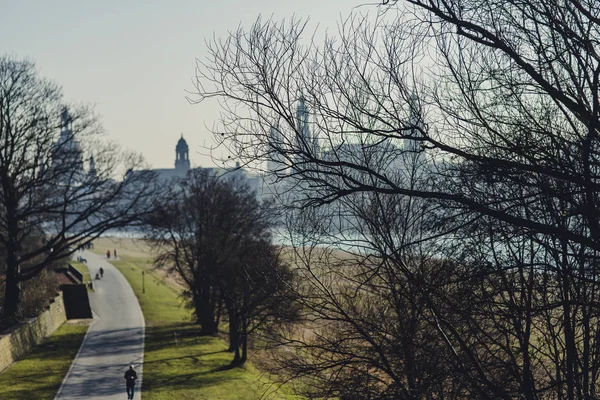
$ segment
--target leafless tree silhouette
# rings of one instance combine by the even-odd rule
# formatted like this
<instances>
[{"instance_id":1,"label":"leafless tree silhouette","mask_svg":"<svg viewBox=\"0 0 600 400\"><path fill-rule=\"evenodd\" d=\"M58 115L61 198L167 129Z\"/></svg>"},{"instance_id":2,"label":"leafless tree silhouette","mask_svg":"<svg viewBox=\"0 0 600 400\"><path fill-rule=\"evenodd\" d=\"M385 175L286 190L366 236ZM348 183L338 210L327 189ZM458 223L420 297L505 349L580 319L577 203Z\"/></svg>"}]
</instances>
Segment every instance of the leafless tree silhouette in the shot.
<instances>
[{"instance_id":1,"label":"leafless tree silhouette","mask_svg":"<svg viewBox=\"0 0 600 400\"><path fill-rule=\"evenodd\" d=\"M109 230L123 227L138 220L139 216L150 211L154 194L153 177L150 173L127 174L128 170L141 166L141 160L138 156L121 152L113 146L103 143L97 135L99 127L92 113L83 107L66 107L58 86L38 76L33 63L2 56L0 60L0 216L0 243L6 251L6 281L4 297L3 324L13 324L19 317L20 284L35 276L55 260L69 255L80 245L90 241ZM87 162L87 157L93 157L93 161Z\"/></svg>"},{"instance_id":2,"label":"leafless tree silhouette","mask_svg":"<svg viewBox=\"0 0 600 400\"><path fill-rule=\"evenodd\" d=\"M317 233L326 230L339 249L341 235L353 232L369 242L361 255L374 257L373 266L394 258L398 248L374 246L373 240L393 233L398 244L398 208L384 207L370 217L357 205L368 204L374 211L397 195L403 201L418 199L432 209L422 244L428 255L422 265L445 265L448 271L446 284L435 284L441 273L415 275L421 260L417 253L393 264L396 272L417 294L405 305L421 301L419 317L430 316L427 332L438 335L430 343L442 357L446 395L461 398L587 399L597 396L597 252L600 246L598 207L598 146L600 10L595 2L568 0L509 2L476 0L436 1L410 0L385 3L373 16L354 15L341 22L337 36L328 36L320 46L303 21L272 22L259 20L248 30L239 29L223 39L209 42L209 58L198 62L196 102L216 97L222 104L222 123L214 128L218 144L244 163L261 169L267 161L274 195L296 209L303 226L297 253L308 244L327 241ZM383 369L382 356L374 375L374 361L351 375L348 362L323 377L375 376L363 384L373 390L347 398L434 398L444 392L428 388L421 391L411 389L408 371ZM312 356L335 354L334 335L341 332L366 344L359 311L330 332L328 345ZM396 173L410 156L421 160L417 179L399 179ZM369 284L346 275L348 287L345 302ZM324 283L318 302L330 299L332 281ZM363 231L373 216L383 231ZM338 303L336 310L359 306L355 303ZM317 261L311 259L303 265L310 273ZM444 343L447 353L437 351L437 339ZM359 304L368 307L370 297L362 297ZM308 110L308 131L301 105ZM409 346L414 351L425 348L423 343ZM363 352L344 353L360 359ZM387 332L385 325L371 331ZM397 332L383 337L404 337ZM341 223L326 218L333 214ZM384 293L394 293L389 284ZM385 218L396 222L386 226Z\"/></svg>"},{"instance_id":3,"label":"leafless tree silhouette","mask_svg":"<svg viewBox=\"0 0 600 400\"><path fill-rule=\"evenodd\" d=\"M247 359L248 337L257 331L273 324L294 319L297 313L289 286L293 284L294 278L286 264L280 259L278 249L270 243L271 239L270 229L272 221L267 203L260 203L243 176L233 173L219 176L209 170L194 169L189 172L187 177L177 184L146 221L150 229L148 237L159 249L158 263L171 266L185 284L190 301L203 334L217 334L219 326L221 307L225 307L229 329L230 351L235 353L232 366L242 365Z\"/></svg>"}]
</instances>

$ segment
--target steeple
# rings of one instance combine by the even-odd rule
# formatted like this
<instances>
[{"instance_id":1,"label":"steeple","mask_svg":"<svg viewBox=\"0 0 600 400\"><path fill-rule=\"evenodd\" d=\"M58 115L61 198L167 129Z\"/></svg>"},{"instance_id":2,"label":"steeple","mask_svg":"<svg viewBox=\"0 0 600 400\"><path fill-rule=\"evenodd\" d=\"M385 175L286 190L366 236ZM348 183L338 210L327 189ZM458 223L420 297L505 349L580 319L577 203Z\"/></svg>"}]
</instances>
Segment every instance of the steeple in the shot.
<instances>
[{"instance_id":1,"label":"steeple","mask_svg":"<svg viewBox=\"0 0 600 400\"><path fill-rule=\"evenodd\" d=\"M313 153L316 155L318 151L316 136L311 135L309 124L309 112L304 95L301 93L297 104L296 117L297 139L299 147L305 147L305 150Z\"/></svg>"},{"instance_id":2,"label":"steeple","mask_svg":"<svg viewBox=\"0 0 600 400\"><path fill-rule=\"evenodd\" d=\"M310 143L310 134L308 122L308 111L303 94L301 92L297 107L296 113L297 125L297 131L301 136L303 140L305 140L307 144Z\"/></svg>"},{"instance_id":3,"label":"steeple","mask_svg":"<svg viewBox=\"0 0 600 400\"><path fill-rule=\"evenodd\" d=\"M97 173L95 165L95 161L93 156L90 156L88 166L88 173L90 177L96 178Z\"/></svg>"},{"instance_id":4,"label":"steeple","mask_svg":"<svg viewBox=\"0 0 600 400\"><path fill-rule=\"evenodd\" d=\"M62 126L61 132L72 132L72 118L69 113L67 107L64 107L62 112L61 113L61 123L62 121L61 128Z\"/></svg>"},{"instance_id":5,"label":"steeple","mask_svg":"<svg viewBox=\"0 0 600 400\"><path fill-rule=\"evenodd\" d=\"M64 107L61 113L61 127L59 139L54 145L53 154L53 159L52 163L57 168L59 164L64 166L68 165L68 168L76 168L78 173L83 173L83 154L78 141L75 137L73 130L73 120L68 111L67 107Z\"/></svg>"},{"instance_id":6,"label":"steeple","mask_svg":"<svg viewBox=\"0 0 600 400\"><path fill-rule=\"evenodd\" d=\"M72 119L68 111L67 107L64 107L61 113L61 126L60 137L59 141L63 144L69 142L73 140Z\"/></svg>"},{"instance_id":7,"label":"steeple","mask_svg":"<svg viewBox=\"0 0 600 400\"><path fill-rule=\"evenodd\" d=\"M269 138L268 152L267 169L270 174L276 173L286 169L285 160L282 154L284 143L283 144L284 139L279 127L279 122L277 122L270 127Z\"/></svg>"},{"instance_id":8,"label":"steeple","mask_svg":"<svg viewBox=\"0 0 600 400\"><path fill-rule=\"evenodd\" d=\"M409 104L410 113L409 116L409 124L412 128L410 130L410 135L413 137L422 137L422 133L419 129L423 128L422 116L421 109L418 98L414 90L410 97ZM404 149L411 151L421 151L421 142L417 140L409 139L405 139L405 144Z\"/></svg>"},{"instance_id":9,"label":"steeple","mask_svg":"<svg viewBox=\"0 0 600 400\"><path fill-rule=\"evenodd\" d=\"M187 143L183 137L182 134L176 146L176 156L175 167L177 170L181 170L186 171L190 169L189 153L189 149Z\"/></svg>"}]
</instances>

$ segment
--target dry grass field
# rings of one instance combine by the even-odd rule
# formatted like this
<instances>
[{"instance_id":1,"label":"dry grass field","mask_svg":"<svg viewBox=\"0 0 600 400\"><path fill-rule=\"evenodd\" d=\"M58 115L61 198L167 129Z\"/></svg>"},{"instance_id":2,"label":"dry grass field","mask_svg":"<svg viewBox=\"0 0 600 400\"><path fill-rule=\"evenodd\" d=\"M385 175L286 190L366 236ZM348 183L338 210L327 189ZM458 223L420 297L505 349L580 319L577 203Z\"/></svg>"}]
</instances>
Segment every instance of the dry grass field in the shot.
<instances>
[{"instance_id":1,"label":"dry grass field","mask_svg":"<svg viewBox=\"0 0 600 400\"><path fill-rule=\"evenodd\" d=\"M148 265L145 269L179 287L179 289L184 289L182 284L176 273L169 270L169 268L157 268L152 263L157 254L157 250L153 248L149 242L143 239L127 238L101 237L95 240L92 251L97 254L105 255L108 249L111 253L111 260L113 260L113 251L116 250L118 258L124 257L129 258L144 259Z\"/></svg>"},{"instance_id":2,"label":"dry grass field","mask_svg":"<svg viewBox=\"0 0 600 400\"><path fill-rule=\"evenodd\" d=\"M154 257L156 253L152 249L148 242L142 239L124 238L103 237L94 240L94 252L100 254L106 254L107 249L111 251L111 258L114 249L117 249L117 256L126 256L139 258L146 257Z\"/></svg>"}]
</instances>

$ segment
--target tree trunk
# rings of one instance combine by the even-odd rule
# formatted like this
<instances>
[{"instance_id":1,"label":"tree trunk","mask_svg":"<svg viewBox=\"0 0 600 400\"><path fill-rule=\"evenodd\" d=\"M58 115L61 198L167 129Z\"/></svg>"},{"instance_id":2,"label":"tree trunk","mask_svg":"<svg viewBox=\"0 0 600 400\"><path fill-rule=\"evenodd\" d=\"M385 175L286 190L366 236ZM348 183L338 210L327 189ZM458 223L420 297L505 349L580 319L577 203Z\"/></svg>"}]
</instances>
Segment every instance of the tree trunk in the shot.
<instances>
[{"instance_id":1,"label":"tree trunk","mask_svg":"<svg viewBox=\"0 0 600 400\"><path fill-rule=\"evenodd\" d=\"M21 289L19 276L20 272L19 258L20 244L18 239L19 233L19 227L18 222L15 216L17 212L16 201L9 201L6 205L7 234L8 238L6 245L6 278L4 300L3 320L2 324L6 327L10 326L17 322L18 316ZM12 185L3 185L6 192L7 190L6 186L12 188Z\"/></svg>"},{"instance_id":2,"label":"tree trunk","mask_svg":"<svg viewBox=\"0 0 600 400\"><path fill-rule=\"evenodd\" d=\"M240 340L242 349L242 353L241 357L239 365L240 364L241 365L245 363L247 359L247 336L245 333L241 335L241 339Z\"/></svg>"},{"instance_id":3,"label":"tree trunk","mask_svg":"<svg viewBox=\"0 0 600 400\"><path fill-rule=\"evenodd\" d=\"M19 270L18 264L15 256L10 254L10 251L7 258L7 272L5 286L4 306L3 315L3 324L6 327L14 324L17 320L19 307L21 287L20 281L18 276Z\"/></svg>"},{"instance_id":4,"label":"tree trunk","mask_svg":"<svg viewBox=\"0 0 600 400\"><path fill-rule=\"evenodd\" d=\"M212 335L217 333L218 329L217 324L215 320L214 309L210 304L210 300L208 296L201 294L196 294L194 301L195 312L198 322L201 326L201 334L206 335Z\"/></svg>"},{"instance_id":5,"label":"tree trunk","mask_svg":"<svg viewBox=\"0 0 600 400\"><path fill-rule=\"evenodd\" d=\"M220 317L221 315L223 302L221 298L219 298L218 301L217 305L216 322L217 328L220 322Z\"/></svg>"},{"instance_id":6,"label":"tree trunk","mask_svg":"<svg viewBox=\"0 0 600 400\"><path fill-rule=\"evenodd\" d=\"M575 396L575 380L576 356L577 351L575 343L575 333L572 325L572 318L571 314L569 274L570 274L568 262L568 250L566 241L562 240L562 257L561 274L560 278L562 282L563 310L563 320L565 347L566 371L566 398L569 400L574 400Z\"/></svg>"},{"instance_id":7,"label":"tree trunk","mask_svg":"<svg viewBox=\"0 0 600 400\"><path fill-rule=\"evenodd\" d=\"M238 366L242 365L243 361L242 363L240 352L240 348L239 345L236 345L234 354L234 358L231 363L232 366Z\"/></svg>"},{"instance_id":8,"label":"tree trunk","mask_svg":"<svg viewBox=\"0 0 600 400\"><path fill-rule=\"evenodd\" d=\"M232 317L230 314L229 319L229 347L228 351L233 352L237 348L239 344L238 325L235 317Z\"/></svg>"},{"instance_id":9,"label":"tree trunk","mask_svg":"<svg viewBox=\"0 0 600 400\"><path fill-rule=\"evenodd\" d=\"M243 363L241 359L240 348L240 336L238 327L239 327L238 321L234 318L235 319L231 320L230 319L229 340L230 345L228 350L234 352L234 358L231 363L232 366L238 366Z\"/></svg>"}]
</instances>

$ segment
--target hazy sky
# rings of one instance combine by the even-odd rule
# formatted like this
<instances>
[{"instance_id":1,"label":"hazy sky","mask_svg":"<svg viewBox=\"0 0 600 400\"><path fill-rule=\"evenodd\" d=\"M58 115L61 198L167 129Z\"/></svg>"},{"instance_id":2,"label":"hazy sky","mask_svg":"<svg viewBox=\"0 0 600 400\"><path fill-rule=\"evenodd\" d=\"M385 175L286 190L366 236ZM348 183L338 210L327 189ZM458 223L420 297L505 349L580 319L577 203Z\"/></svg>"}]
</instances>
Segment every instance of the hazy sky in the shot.
<instances>
[{"instance_id":1,"label":"hazy sky","mask_svg":"<svg viewBox=\"0 0 600 400\"><path fill-rule=\"evenodd\" d=\"M205 54L205 37L223 37L240 24L248 27L260 15L281 19L293 16L308 17L322 28L334 30L341 16L345 16L356 6L368 2L363 0L231 0L227 1L189 0L101 0L0 0L0 53L35 60L40 74L62 85L66 100L94 105L108 136L127 148L141 152L154 167L173 167L176 143L182 132L190 147L191 165L208 166L212 163L200 146L213 139L207 129L217 117L217 110L209 105L190 105L185 99L185 90L191 90L196 57L202 59Z\"/></svg>"}]
</instances>

